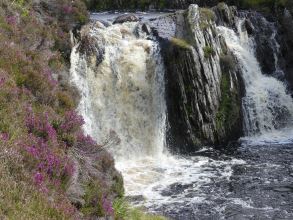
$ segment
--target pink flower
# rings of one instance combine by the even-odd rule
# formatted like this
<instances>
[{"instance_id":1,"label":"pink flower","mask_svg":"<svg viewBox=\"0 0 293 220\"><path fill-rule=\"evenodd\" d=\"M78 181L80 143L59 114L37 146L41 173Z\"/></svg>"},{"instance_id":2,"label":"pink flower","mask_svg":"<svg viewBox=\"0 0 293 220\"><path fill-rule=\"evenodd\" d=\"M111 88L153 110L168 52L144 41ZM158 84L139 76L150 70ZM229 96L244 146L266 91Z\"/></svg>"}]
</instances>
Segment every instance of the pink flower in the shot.
<instances>
[{"instance_id":1,"label":"pink flower","mask_svg":"<svg viewBox=\"0 0 293 220\"><path fill-rule=\"evenodd\" d=\"M88 135L84 135L84 133L83 132L79 132L77 135L77 141L84 144L88 145L93 146L97 145L96 141L92 139L92 137Z\"/></svg>"},{"instance_id":2,"label":"pink flower","mask_svg":"<svg viewBox=\"0 0 293 220\"><path fill-rule=\"evenodd\" d=\"M66 14L70 14L74 11L73 10L72 6L66 5L64 5L63 8L63 12Z\"/></svg>"},{"instance_id":3,"label":"pink flower","mask_svg":"<svg viewBox=\"0 0 293 220\"><path fill-rule=\"evenodd\" d=\"M16 25L17 21L17 18L14 16L10 16L6 17L6 22L10 25Z\"/></svg>"},{"instance_id":4,"label":"pink flower","mask_svg":"<svg viewBox=\"0 0 293 220\"><path fill-rule=\"evenodd\" d=\"M35 172L34 179L35 184L40 185L43 183L44 179L43 175L39 172L37 172L36 174Z\"/></svg>"},{"instance_id":5,"label":"pink flower","mask_svg":"<svg viewBox=\"0 0 293 220\"><path fill-rule=\"evenodd\" d=\"M0 80L0 86L2 86L5 82L7 80L3 77L1 77Z\"/></svg>"},{"instance_id":6,"label":"pink flower","mask_svg":"<svg viewBox=\"0 0 293 220\"><path fill-rule=\"evenodd\" d=\"M63 123L62 123L60 127L64 132L68 132L76 129L81 127L84 123L83 117L79 115L74 111L69 111L65 113L65 119Z\"/></svg>"},{"instance_id":7,"label":"pink flower","mask_svg":"<svg viewBox=\"0 0 293 220\"><path fill-rule=\"evenodd\" d=\"M6 141L10 140L9 139L9 134L7 133L1 133L0 136L1 140Z\"/></svg>"},{"instance_id":8,"label":"pink flower","mask_svg":"<svg viewBox=\"0 0 293 220\"><path fill-rule=\"evenodd\" d=\"M113 206L112 208L112 203L104 196L102 200L102 206L107 215L113 215L114 213Z\"/></svg>"},{"instance_id":9,"label":"pink flower","mask_svg":"<svg viewBox=\"0 0 293 220\"><path fill-rule=\"evenodd\" d=\"M32 147L27 147L27 152L33 156L34 158L38 158L40 156L40 152L39 151L35 146L30 146Z\"/></svg>"}]
</instances>

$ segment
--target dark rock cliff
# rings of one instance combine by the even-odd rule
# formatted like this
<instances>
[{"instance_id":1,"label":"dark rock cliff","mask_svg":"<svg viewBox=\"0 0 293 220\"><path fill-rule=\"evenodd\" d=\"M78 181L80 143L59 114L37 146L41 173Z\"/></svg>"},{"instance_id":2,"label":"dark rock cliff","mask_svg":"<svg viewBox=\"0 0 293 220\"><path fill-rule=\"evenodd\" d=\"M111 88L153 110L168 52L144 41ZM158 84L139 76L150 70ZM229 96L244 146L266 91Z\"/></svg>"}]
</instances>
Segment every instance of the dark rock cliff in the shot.
<instances>
[{"instance_id":1,"label":"dark rock cliff","mask_svg":"<svg viewBox=\"0 0 293 220\"><path fill-rule=\"evenodd\" d=\"M293 18L292 14L293 13L286 9L280 13L279 22L279 31L281 43L280 42L281 48L281 55L283 60L283 64L285 72L285 76L289 84L290 91L293 92Z\"/></svg>"},{"instance_id":2,"label":"dark rock cliff","mask_svg":"<svg viewBox=\"0 0 293 220\"><path fill-rule=\"evenodd\" d=\"M235 12L235 8L226 8L227 13L223 12L224 17L216 17L216 14L211 10L200 8L195 5L191 5L187 11L180 11L172 15L160 18L152 22L153 30L160 40L162 45L162 52L165 60L166 72L168 120L169 124L168 129L168 144L174 151L189 152L194 150L203 145L220 145L232 140L236 140L242 135L242 123L241 100L243 93L242 81L234 57L229 51L222 38L217 33L215 20L222 20L232 19ZM217 13L221 10L217 8Z\"/></svg>"}]
</instances>

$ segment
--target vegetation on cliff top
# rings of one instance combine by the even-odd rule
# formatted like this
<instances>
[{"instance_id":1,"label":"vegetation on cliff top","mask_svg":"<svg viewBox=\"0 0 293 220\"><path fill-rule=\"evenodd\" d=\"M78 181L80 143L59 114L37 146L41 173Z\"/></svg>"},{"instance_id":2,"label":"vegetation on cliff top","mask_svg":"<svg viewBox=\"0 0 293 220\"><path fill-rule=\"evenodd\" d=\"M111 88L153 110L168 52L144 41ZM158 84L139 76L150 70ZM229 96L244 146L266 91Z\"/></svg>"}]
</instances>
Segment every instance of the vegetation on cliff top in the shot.
<instances>
[{"instance_id":1,"label":"vegetation on cliff top","mask_svg":"<svg viewBox=\"0 0 293 220\"><path fill-rule=\"evenodd\" d=\"M277 7L285 7L293 9L293 1L289 0L193 0L189 1L155 0L119 0L121 1L115 0L84 0L89 8L92 10L103 10L126 9L138 9L147 10L151 7L159 9L178 8L186 8L190 4L194 3L199 5L203 7L211 7L221 2L224 2L230 5L234 5L242 9L256 9L267 12L272 11Z\"/></svg>"}]
</instances>

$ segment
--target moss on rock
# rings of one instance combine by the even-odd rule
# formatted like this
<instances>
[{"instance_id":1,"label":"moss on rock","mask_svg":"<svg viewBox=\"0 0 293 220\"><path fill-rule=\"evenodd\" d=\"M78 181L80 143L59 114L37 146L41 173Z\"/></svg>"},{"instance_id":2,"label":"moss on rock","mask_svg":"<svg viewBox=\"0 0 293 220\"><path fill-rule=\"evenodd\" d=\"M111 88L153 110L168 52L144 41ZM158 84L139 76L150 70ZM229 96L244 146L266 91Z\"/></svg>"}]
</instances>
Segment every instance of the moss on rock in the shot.
<instances>
[{"instance_id":1,"label":"moss on rock","mask_svg":"<svg viewBox=\"0 0 293 220\"><path fill-rule=\"evenodd\" d=\"M173 45L183 49L191 49L192 46L186 41L186 40L173 37L170 41Z\"/></svg>"}]
</instances>

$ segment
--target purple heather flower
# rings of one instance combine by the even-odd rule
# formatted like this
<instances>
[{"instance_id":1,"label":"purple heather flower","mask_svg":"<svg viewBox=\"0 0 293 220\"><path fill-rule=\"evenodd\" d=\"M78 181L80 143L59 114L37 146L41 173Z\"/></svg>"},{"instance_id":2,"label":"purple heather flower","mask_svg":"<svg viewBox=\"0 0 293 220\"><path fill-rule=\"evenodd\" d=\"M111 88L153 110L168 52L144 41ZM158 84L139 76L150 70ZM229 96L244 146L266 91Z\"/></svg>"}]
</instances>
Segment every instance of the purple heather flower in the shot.
<instances>
[{"instance_id":1,"label":"purple heather flower","mask_svg":"<svg viewBox=\"0 0 293 220\"><path fill-rule=\"evenodd\" d=\"M17 18L14 16L10 16L6 17L6 22L10 25L16 25L17 21Z\"/></svg>"},{"instance_id":2,"label":"purple heather flower","mask_svg":"<svg viewBox=\"0 0 293 220\"><path fill-rule=\"evenodd\" d=\"M1 77L0 80L0 86L2 86L5 82L7 80L3 77Z\"/></svg>"},{"instance_id":3,"label":"purple heather flower","mask_svg":"<svg viewBox=\"0 0 293 220\"><path fill-rule=\"evenodd\" d=\"M37 172L36 174L35 172L34 179L34 180L37 185L41 185L43 183L44 179L43 175L39 172Z\"/></svg>"},{"instance_id":4,"label":"purple heather flower","mask_svg":"<svg viewBox=\"0 0 293 220\"><path fill-rule=\"evenodd\" d=\"M10 140L9 139L9 134L7 133L1 133L0 136L1 140L6 141Z\"/></svg>"},{"instance_id":5,"label":"purple heather flower","mask_svg":"<svg viewBox=\"0 0 293 220\"><path fill-rule=\"evenodd\" d=\"M107 215L113 215L114 211L112 205L112 203L104 196L102 200L102 206Z\"/></svg>"},{"instance_id":6,"label":"purple heather flower","mask_svg":"<svg viewBox=\"0 0 293 220\"><path fill-rule=\"evenodd\" d=\"M84 124L84 122L83 117L79 115L74 111L69 111L65 113L65 121L61 124L60 128L64 131L67 132L73 129L78 128Z\"/></svg>"},{"instance_id":7,"label":"purple heather flower","mask_svg":"<svg viewBox=\"0 0 293 220\"><path fill-rule=\"evenodd\" d=\"M66 5L64 5L63 8L63 12L66 14L70 14L74 11L73 10L72 6Z\"/></svg>"}]
</instances>

